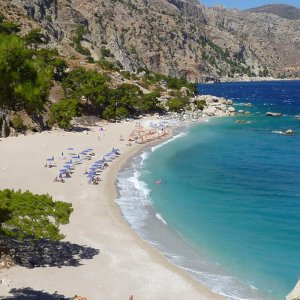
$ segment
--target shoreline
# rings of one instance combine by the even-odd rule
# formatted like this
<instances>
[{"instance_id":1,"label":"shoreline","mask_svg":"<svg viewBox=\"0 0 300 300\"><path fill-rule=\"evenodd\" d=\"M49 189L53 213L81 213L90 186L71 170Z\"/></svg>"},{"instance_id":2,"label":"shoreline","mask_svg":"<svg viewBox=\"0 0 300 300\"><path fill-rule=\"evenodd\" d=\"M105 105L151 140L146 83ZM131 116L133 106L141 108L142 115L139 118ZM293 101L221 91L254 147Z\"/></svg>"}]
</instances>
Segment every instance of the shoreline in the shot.
<instances>
[{"instance_id":1,"label":"shoreline","mask_svg":"<svg viewBox=\"0 0 300 300\"><path fill-rule=\"evenodd\" d=\"M119 207L115 200L117 196L116 181L116 175L123 166L149 143L143 145L125 146L125 142L119 142L120 133L127 137L134 127L132 123L108 124L103 141L97 141L97 133L94 129L87 133L47 132L24 137L10 138L2 141L0 151L1 157L7 157L4 166L1 161L0 176L0 188L28 189L35 193L48 193L58 200L65 200L73 203L74 211L68 225L62 227L62 231L66 236L66 241L81 247L84 253L86 246L101 251L88 259L83 254L78 267L68 264L61 267L53 266L45 268L38 267L31 269L17 266L7 270L1 270L0 275L2 279L0 286L0 296L8 296L11 289L19 289L30 288L37 292L52 294L56 292L70 298L76 294L84 296L90 300L102 298L113 299L127 299L131 294L136 299L182 299L183 295L189 299L223 299L221 295L214 294L211 290L194 279L190 274L169 262L165 256L145 241L141 239L125 220ZM90 186L83 180L81 175L76 174L64 184L52 183L55 170L44 168L42 159L54 153L59 154L62 148L91 146L99 152L107 151L113 147L119 148L122 154L101 176L103 180L99 186ZM28 167L32 168L31 178L26 177ZM40 145L42 149L32 149L33 144ZM162 138L158 143L167 140ZM101 146L101 151L95 148ZM78 283L75 287L74 282Z\"/></svg>"}]
</instances>

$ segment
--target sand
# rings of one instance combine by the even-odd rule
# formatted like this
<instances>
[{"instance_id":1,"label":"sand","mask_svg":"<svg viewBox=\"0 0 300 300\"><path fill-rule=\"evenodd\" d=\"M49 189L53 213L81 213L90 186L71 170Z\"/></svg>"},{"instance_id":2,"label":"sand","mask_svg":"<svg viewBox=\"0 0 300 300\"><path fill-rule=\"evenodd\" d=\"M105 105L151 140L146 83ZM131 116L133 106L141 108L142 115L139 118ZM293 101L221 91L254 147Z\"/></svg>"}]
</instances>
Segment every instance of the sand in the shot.
<instances>
[{"instance_id":1,"label":"sand","mask_svg":"<svg viewBox=\"0 0 300 300\"><path fill-rule=\"evenodd\" d=\"M90 300L109 299L128 299L131 294L134 300L141 299L165 299L222 299L222 297L213 293L207 288L199 283L183 270L173 265L161 254L150 245L140 239L123 218L119 208L114 201L117 196L115 184L117 172L126 161L141 149L142 145L133 144L128 146L127 138L135 128L135 122L104 124L105 131L100 132L98 127L91 128L89 132L69 132L57 131L45 132L32 135L8 138L0 140L0 189L9 188L25 190L29 190L35 193L48 193L55 199L73 203L74 212L71 216L70 223L61 227L62 231L66 236L63 242L69 242L68 251L63 260L60 255L54 259L53 266L29 268L17 266L7 270L0 270L0 296L8 296L11 290L29 288L33 290L32 294L38 295L36 299L43 299L42 295L51 295L55 293L72 298L75 294L85 296ZM65 184L52 182L64 162L61 158L61 152L68 156L67 147L73 147L77 153L89 147L94 148L96 158L77 167L72 177L66 180ZM101 174L102 182L98 185L89 185L86 177L83 173L95 160L110 151L112 147L119 148L122 154ZM54 155L58 168L44 168L45 160ZM121 134L125 141L120 141ZM69 251L74 248L76 252Z\"/></svg>"}]
</instances>

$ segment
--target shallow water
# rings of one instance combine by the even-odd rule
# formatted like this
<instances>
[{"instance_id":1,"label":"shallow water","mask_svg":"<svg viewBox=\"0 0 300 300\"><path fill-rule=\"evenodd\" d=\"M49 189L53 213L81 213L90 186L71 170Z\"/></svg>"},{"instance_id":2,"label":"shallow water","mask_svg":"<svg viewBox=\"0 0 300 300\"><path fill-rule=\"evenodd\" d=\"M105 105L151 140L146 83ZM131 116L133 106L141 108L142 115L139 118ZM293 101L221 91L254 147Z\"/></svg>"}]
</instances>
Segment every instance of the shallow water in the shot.
<instances>
[{"instance_id":1,"label":"shallow water","mask_svg":"<svg viewBox=\"0 0 300 300\"><path fill-rule=\"evenodd\" d=\"M135 157L130 165L119 174L120 197L118 201L127 220L142 237L155 245L172 261L190 271L195 277L215 290L231 299L283 299L295 284L300 274L300 151L300 81L284 82L240 83L205 85L198 86L202 93L223 96L235 100L237 109L250 110L251 115L216 119L189 129L186 134L182 133L176 138L162 146L148 150L140 156ZM265 111L276 111L284 113L284 117L274 118L265 116ZM292 136L286 136L279 133L290 128L297 133ZM250 122L247 124L235 124L239 118ZM245 107L239 104L251 101L253 107ZM159 179L163 184L153 183Z\"/></svg>"}]
</instances>

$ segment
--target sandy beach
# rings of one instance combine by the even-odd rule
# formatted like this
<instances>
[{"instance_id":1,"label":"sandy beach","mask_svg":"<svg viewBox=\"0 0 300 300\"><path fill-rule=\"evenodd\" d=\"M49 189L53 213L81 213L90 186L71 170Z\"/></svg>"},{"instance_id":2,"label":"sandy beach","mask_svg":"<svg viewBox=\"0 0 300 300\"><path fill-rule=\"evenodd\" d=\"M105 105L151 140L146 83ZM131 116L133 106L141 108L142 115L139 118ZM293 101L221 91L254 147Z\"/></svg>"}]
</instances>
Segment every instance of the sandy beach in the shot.
<instances>
[{"instance_id":1,"label":"sandy beach","mask_svg":"<svg viewBox=\"0 0 300 300\"><path fill-rule=\"evenodd\" d=\"M41 262L40 266L31 269L18 266L0 271L0 298L14 295L29 288L32 295L37 295L37 300L56 293L65 297L81 295L90 300L107 299L128 299L131 294L135 300L140 299L224 299L220 296L215 294L192 278L189 274L173 265L161 254L147 243L141 240L125 221L118 206L114 201L117 196L115 183L117 172L127 160L140 150L143 145L134 144L128 146L128 138L137 125L134 121L124 123L104 124L105 130L99 132L99 127L92 127L89 131L77 132L52 131L26 136L8 138L0 140L0 189L7 188L29 190L35 193L48 193L56 200L71 202L74 209L69 224L61 227L62 231L66 236L62 242L56 245L47 266ZM71 178L67 178L64 183L52 182L63 164L62 151L67 159L72 155L66 148L75 148L72 152L77 153L89 147L94 149L95 157L91 160L84 160L82 164L77 166ZM119 148L122 155L112 162L100 175L102 180L99 185L90 185L84 172L95 161L114 148ZM46 158L54 156L57 167L45 168ZM14 288L16 294L11 293Z\"/></svg>"}]
</instances>

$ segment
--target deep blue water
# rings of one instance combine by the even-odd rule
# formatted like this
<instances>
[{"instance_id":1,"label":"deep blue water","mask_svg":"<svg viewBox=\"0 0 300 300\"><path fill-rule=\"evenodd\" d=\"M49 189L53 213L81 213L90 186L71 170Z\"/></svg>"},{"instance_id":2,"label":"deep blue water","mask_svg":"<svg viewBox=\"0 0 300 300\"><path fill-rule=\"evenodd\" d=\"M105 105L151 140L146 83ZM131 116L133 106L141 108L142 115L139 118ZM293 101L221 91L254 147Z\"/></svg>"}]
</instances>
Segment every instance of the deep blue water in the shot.
<instances>
[{"instance_id":1,"label":"deep blue water","mask_svg":"<svg viewBox=\"0 0 300 300\"><path fill-rule=\"evenodd\" d=\"M284 81L282 82L235 83L199 85L198 90L203 94L211 94L233 99L237 109L249 110L252 114L228 118L213 119L206 123L190 128L186 134L143 157L143 163L135 161L135 167L126 169L123 178L128 177L128 172L135 172L130 181L137 190L144 190L143 195L136 192L137 203L129 210L124 208L133 198L129 202L123 201L123 211L130 223L145 236L157 243L165 244L163 250L169 253L174 250L176 255L185 257L186 261L181 257L181 265L193 270L195 276L218 292L225 294L232 299L284 299L285 295L292 289L300 275L300 118L300 81ZM175 251L175 242L167 239L173 234L181 240L193 250L193 259L187 257L189 252L182 247ZM154 225L149 221L152 208L157 218L164 221L155 236L150 232ZM277 118L264 116L267 111L280 112L285 115ZM295 130L295 135L289 136L278 133L288 129ZM239 119L250 121L246 124L238 124L234 122ZM252 107L244 107L240 103L252 103ZM136 208L143 202L143 213ZM153 184L156 179L162 179L162 184ZM159 239L159 233L165 232L164 238ZM143 221L139 226L137 220L142 217ZM209 261L208 266L201 261Z\"/></svg>"}]
</instances>

